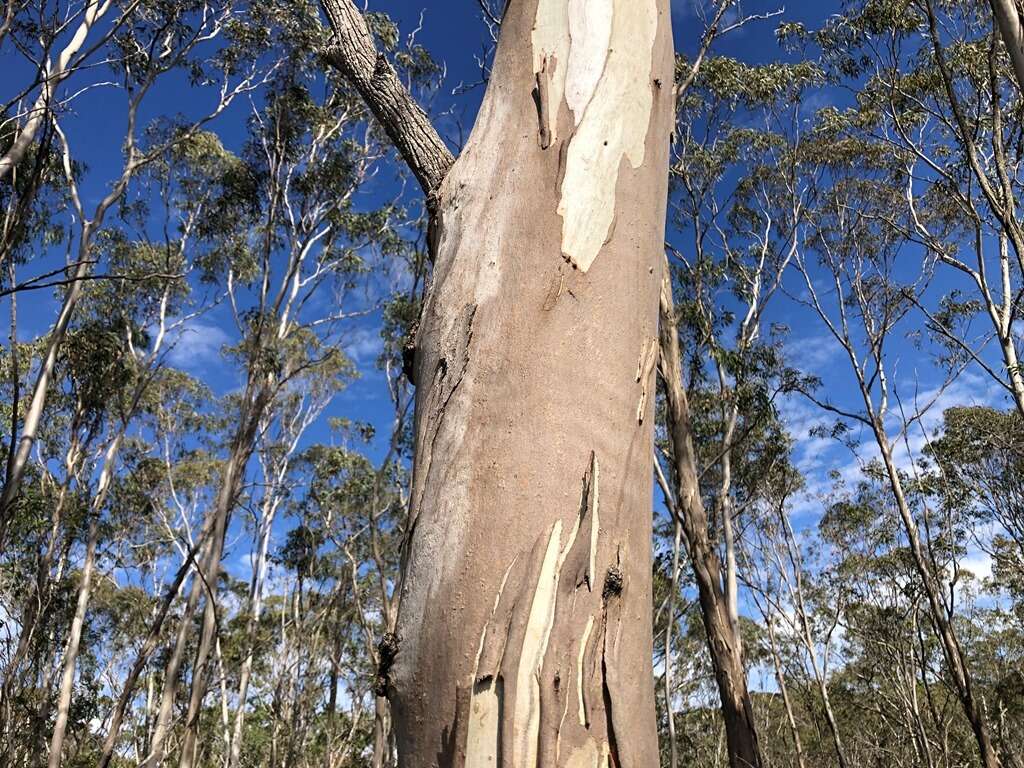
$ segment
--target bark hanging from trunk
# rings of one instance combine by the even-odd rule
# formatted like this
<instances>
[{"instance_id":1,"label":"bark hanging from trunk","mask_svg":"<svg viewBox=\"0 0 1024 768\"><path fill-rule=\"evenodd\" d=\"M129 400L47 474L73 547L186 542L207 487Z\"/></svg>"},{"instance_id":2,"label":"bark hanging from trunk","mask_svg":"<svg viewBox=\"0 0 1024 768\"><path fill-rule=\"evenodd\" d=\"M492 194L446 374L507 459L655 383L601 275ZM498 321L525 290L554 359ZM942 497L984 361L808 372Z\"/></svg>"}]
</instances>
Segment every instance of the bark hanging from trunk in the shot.
<instances>
[{"instance_id":1,"label":"bark hanging from trunk","mask_svg":"<svg viewBox=\"0 0 1024 768\"><path fill-rule=\"evenodd\" d=\"M721 562L709 538L707 514L701 498L687 396L682 380L678 334L667 266L661 293L661 371L667 399L669 431L673 449L677 484L676 499L696 583L709 651L719 691L730 763L733 768L760 768L763 764L737 627L730 614L729 602L723 585Z\"/></svg>"}]
</instances>

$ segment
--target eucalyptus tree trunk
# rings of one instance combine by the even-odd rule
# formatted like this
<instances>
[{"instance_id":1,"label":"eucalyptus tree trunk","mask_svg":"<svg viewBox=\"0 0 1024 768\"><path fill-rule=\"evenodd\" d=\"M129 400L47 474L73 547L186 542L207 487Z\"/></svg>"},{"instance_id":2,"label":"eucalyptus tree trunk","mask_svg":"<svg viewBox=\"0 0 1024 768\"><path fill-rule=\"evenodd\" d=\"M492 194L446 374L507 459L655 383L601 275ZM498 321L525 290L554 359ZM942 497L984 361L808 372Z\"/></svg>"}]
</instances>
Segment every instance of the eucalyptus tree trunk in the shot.
<instances>
[{"instance_id":1,"label":"eucalyptus tree trunk","mask_svg":"<svg viewBox=\"0 0 1024 768\"><path fill-rule=\"evenodd\" d=\"M994 15L1000 32L1009 54L1019 86L1024 91L1024 21L1022 21L1021 7L1018 0L990 0Z\"/></svg>"},{"instance_id":2,"label":"eucalyptus tree trunk","mask_svg":"<svg viewBox=\"0 0 1024 768\"><path fill-rule=\"evenodd\" d=\"M708 533L708 516L701 497L698 468L688 399L683 380L677 326L670 281L666 273L660 297L661 319L660 349L662 378L665 386L668 431L672 446L677 489L674 513L682 524L696 584L709 653L719 692L730 765L734 768L759 768L763 764L751 698L748 690L735 604L728 596L735 593L735 583L730 590L728 579L723 581L722 564Z\"/></svg>"},{"instance_id":3,"label":"eucalyptus tree trunk","mask_svg":"<svg viewBox=\"0 0 1024 768\"><path fill-rule=\"evenodd\" d=\"M164 685L156 722L143 768L153 768L163 764L165 743L170 732L181 671L192 626L192 620L202 594L206 592L202 626L193 664L189 701L178 764L190 768L195 759L199 713L205 691L207 666L216 628L217 610L217 589L225 536L230 518L242 489L245 467L251 455L258 425L269 397L266 388L250 383L246 390L237 428L231 443L231 450L222 470L218 492L212 508L209 512L211 534L205 555L195 575L179 624L172 653L164 671Z\"/></svg>"},{"instance_id":4,"label":"eucalyptus tree trunk","mask_svg":"<svg viewBox=\"0 0 1024 768\"><path fill-rule=\"evenodd\" d=\"M647 768L658 764L653 688L650 560L653 388L667 185L668 144L673 123L673 61L668 0L513 0L507 5L489 85L469 141L450 169L431 126L397 85L387 61L372 52L372 42L351 0L324 0L336 37L328 59L355 83L422 183L433 213L434 273L419 324L414 365L417 399L409 550L401 588L395 653L381 658L381 673L393 708L400 763L404 768L464 766L613 766Z\"/></svg>"},{"instance_id":5,"label":"eucalyptus tree trunk","mask_svg":"<svg viewBox=\"0 0 1024 768\"><path fill-rule=\"evenodd\" d=\"M55 721L49 747L48 768L59 768L61 761L73 692L76 666L86 614L90 602L99 533L99 519L109 490L115 462L125 432L119 432L111 442L105 453L96 495L90 506L86 553L81 575L76 604L64 658Z\"/></svg>"}]
</instances>

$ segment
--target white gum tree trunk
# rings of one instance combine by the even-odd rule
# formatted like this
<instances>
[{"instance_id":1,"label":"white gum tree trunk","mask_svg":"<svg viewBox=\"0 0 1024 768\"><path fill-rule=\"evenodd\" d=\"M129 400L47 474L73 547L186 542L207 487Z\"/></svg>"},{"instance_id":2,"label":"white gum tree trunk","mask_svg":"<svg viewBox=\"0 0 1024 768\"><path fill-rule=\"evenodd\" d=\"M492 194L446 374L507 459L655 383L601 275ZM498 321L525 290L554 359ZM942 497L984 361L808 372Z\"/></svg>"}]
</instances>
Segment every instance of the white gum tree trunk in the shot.
<instances>
[{"instance_id":1,"label":"white gum tree trunk","mask_svg":"<svg viewBox=\"0 0 1024 768\"><path fill-rule=\"evenodd\" d=\"M674 122L673 55L668 0L512 0L506 11L490 82L468 144L436 186L430 183L431 164L416 168L432 134L418 110L396 123L388 118L401 104L386 63L367 54L359 17L349 0L332 0L325 5L336 34L331 60L356 83L422 182L434 214L434 277L419 326L415 364L417 411L410 548L401 590L397 650L382 661L402 767L544 766L649 768L658 764L651 659L651 446L670 131Z\"/></svg>"}]
</instances>

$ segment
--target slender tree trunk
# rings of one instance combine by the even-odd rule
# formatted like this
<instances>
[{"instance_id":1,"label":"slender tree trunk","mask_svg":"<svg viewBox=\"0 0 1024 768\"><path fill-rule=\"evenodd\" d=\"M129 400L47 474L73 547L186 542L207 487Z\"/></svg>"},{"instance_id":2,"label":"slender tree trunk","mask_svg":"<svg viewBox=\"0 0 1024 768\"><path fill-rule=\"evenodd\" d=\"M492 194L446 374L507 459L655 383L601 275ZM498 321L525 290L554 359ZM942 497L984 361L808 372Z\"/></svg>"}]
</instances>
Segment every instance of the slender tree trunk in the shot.
<instances>
[{"instance_id":1,"label":"slender tree trunk","mask_svg":"<svg viewBox=\"0 0 1024 768\"><path fill-rule=\"evenodd\" d=\"M74 684L75 669L86 612L90 598L99 528L98 514L94 511L90 518L85 559L81 575L75 612L71 626L65 656L57 705L56 718L49 748L48 768L58 768L60 764Z\"/></svg>"},{"instance_id":2,"label":"slender tree trunk","mask_svg":"<svg viewBox=\"0 0 1024 768\"><path fill-rule=\"evenodd\" d=\"M203 592L207 591L202 630L193 667L189 704L180 756L181 765L190 765L194 757L199 710L205 690L205 673L216 626L216 593L227 526L240 491L246 465L251 455L257 429L270 395L268 388L250 381L243 398L243 406L213 506L204 519L204 531L209 530L210 536L206 552L194 577L178 628L173 649L165 670L163 688L149 749L142 768L154 768L162 763L165 742L170 730L180 673L184 660L193 617Z\"/></svg>"},{"instance_id":3,"label":"slender tree trunk","mask_svg":"<svg viewBox=\"0 0 1024 768\"><path fill-rule=\"evenodd\" d=\"M91 253L90 243L92 231L88 224L83 227L81 244L78 250L79 262L57 319L50 332L45 355L42 360L13 457L9 462L7 474L0 497L0 548L2 546L11 512L10 508L19 491L22 478L33 446L35 442L59 350L64 339L74 310L82 292L84 279L88 273L91 265L88 261Z\"/></svg>"},{"instance_id":4,"label":"slender tree trunk","mask_svg":"<svg viewBox=\"0 0 1024 768\"><path fill-rule=\"evenodd\" d=\"M819 663L817 649L812 632L810 617L804 597L803 582L803 564L800 548L787 515L781 507L779 511L782 527L784 544L793 573L793 582L788 584L792 602L796 609L801 638L811 664L812 672L821 698L822 708L832 739L838 763L841 768L846 768L850 765L829 693L827 676L827 658L824 663ZM784 572L784 565L779 561L780 572Z\"/></svg>"},{"instance_id":5,"label":"slender tree trunk","mask_svg":"<svg viewBox=\"0 0 1024 768\"><path fill-rule=\"evenodd\" d=\"M1021 8L1016 0L990 0L994 15L1002 37L1010 56L1019 87L1024 91L1024 27L1022 23Z\"/></svg>"},{"instance_id":6,"label":"slender tree trunk","mask_svg":"<svg viewBox=\"0 0 1024 768\"><path fill-rule=\"evenodd\" d=\"M941 643L948 668L953 679L954 687L975 738L983 766L987 768L999 768L1001 764L992 741L984 709L975 695L972 676L964 658L954 626L947 614L941 593L942 588L925 553L914 517L904 494L902 481L894 461L889 440L879 419L875 417L873 421L876 439L894 496L898 512L907 535L913 560L921 578L933 622ZM865 393L865 403L869 402Z\"/></svg>"},{"instance_id":7,"label":"slender tree trunk","mask_svg":"<svg viewBox=\"0 0 1024 768\"><path fill-rule=\"evenodd\" d=\"M383 697L376 695L374 703L373 750L371 768L383 768L387 765L390 751L389 709L387 700Z\"/></svg>"},{"instance_id":8,"label":"slender tree trunk","mask_svg":"<svg viewBox=\"0 0 1024 768\"><path fill-rule=\"evenodd\" d=\"M667 398L669 431L673 447L677 484L676 498L696 583L709 651L719 691L731 768L759 767L763 764L750 695L748 691L740 641L731 615L718 555L709 539L707 514L701 498L687 397L682 378L678 335L669 279L667 273L661 291L661 370Z\"/></svg>"},{"instance_id":9,"label":"slender tree trunk","mask_svg":"<svg viewBox=\"0 0 1024 768\"><path fill-rule=\"evenodd\" d=\"M155 768L163 763L164 744L169 732L179 682L178 677L185 659L185 654L192 621L212 560L219 563L227 519L212 515L211 537L206 546L206 555L202 558L193 579L178 627L172 652L164 671L163 687L147 755L141 768Z\"/></svg>"},{"instance_id":10,"label":"slender tree trunk","mask_svg":"<svg viewBox=\"0 0 1024 768\"><path fill-rule=\"evenodd\" d=\"M189 553L175 575L173 582L167 590L156 615L151 624L149 632L130 670L109 720L108 730L97 761L97 768L106 768L110 763L127 707L133 696L136 683L150 656L157 646L161 633L161 629L172 604L193 563L193 554ZM153 695L153 680L150 674L147 695L146 718L147 726L150 722L151 706ZM202 546L208 529L204 529L197 546ZM152 740L152 734L147 734L147 743Z\"/></svg>"},{"instance_id":11,"label":"slender tree trunk","mask_svg":"<svg viewBox=\"0 0 1024 768\"><path fill-rule=\"evenodd\" d=\"M778 651L777 642L773 618L767 611L765 617L769 640L769 647L772 658L776 681L782 697L788 724L793 741L796 761L798 768L805 768L805 762L801 737L795 717L782 666L782 661Z\"/></svg>"},{"instance_id":12,"label":"slender tree trunk","mask_svg":"<svg viewBox=\"0 0 1024 768\"><path fill-rule=\"evenodd\" d=\"M80 581L76 609L72 622L64 662L58 700L57 713L50 744L48 768L58 768L60 764L74 684L75 670L86 613L91 596L92 581L99 530L99 519L106 499L124 432L119 431L106 450L95 496L90 506L90 517L85 560Z\"/></svg>"},{"instance_id":13,"label":"slender tree trunk","mask_svg":"<svg viewBox=\"0 0 1024 768\"><path fill-rule=\"evenodd\" d=\"M211 556L206 577L206 596L203 613L203 621L192 671L189 702L185 723L185 732L181 747L179 768L191 768L195 763L197 757L199 716L206 693L206 672L217 629L217 580L219 576L221 547L215 560ZM230 512L224 516L225 525Z\"/></svg>"},{"instance_id":14,"label":"slender tree trunk","mask_svg":"<svg viewBox=\"0 0 1024 768\"><path fill-rule=\"evenodd\" d=\"M674 633L676 604L679 592L680 557L682 534L682 528L677 515L674 526L671 591L668 597L667 616L664 644L664 689L667 729L667 736L669 743L670 768L678 768L678 749L675 726L673 702L673 677L672 638Z\"/></svg>"},{"instance_id":15,"label":"slender tree trunk","mask_svg":"<svg viewBox=\"0 0 1024 768\"><path fill-rule=\"evenodd\" d=\"M266 577L267 560L271 530L278 502L275 498L268 497L268 502L264 505L263 517L259 531L258 551L249 596L249 615L246 628L246 653L239 672L239 678L236 709L232 735L230 742L228 768L237 768L240 760L249 684L255 655L255 635L262 615L264 582Z\"/></svg>"}]
</instances>

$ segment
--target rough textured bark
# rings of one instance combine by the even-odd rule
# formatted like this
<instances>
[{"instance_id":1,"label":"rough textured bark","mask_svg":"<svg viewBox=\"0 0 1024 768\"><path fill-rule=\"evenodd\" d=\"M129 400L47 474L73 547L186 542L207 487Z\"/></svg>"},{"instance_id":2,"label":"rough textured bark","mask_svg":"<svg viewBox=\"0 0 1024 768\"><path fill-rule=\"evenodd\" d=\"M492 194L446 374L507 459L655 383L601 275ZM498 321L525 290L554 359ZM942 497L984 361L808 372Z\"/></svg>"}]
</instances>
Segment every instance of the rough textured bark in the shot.
<instances>
[{"instance_id":1,"label":"rough textured bark","mask_svg":"<svg viewBox=\"0 0 1024 768\"><path fill-rule=\"evenodd\" d=\"M423 112L403 86L386 57L376 50L372 36L362 15L351 0L323 0L322 4L334 33L331 45L325 53L326 59L352 82L412 170L430 200L453 162L452 155Z\"/></svg>"},{"instance_id":2,"label":"rough textured bark","mask_svg":"<svg viewBox=\"0 0 1024 768\"><path fill-rule=\"evenodd\" d=\"M682 380L678 335L670 283L666 275L660 296L661 316L661 368L668 408L667 416L675 466L677 515L681 518L696 584L711 659L719 692L730 762L733 768L763 765L737 629L730 614L729 602L723 582L721 564L708 535L708 517L701 498L687 395Z\"/></svg>"},{"instance_id":3,"label":"rough textured bark","mask_svg":"<svg viewBox=\"0 0 1024 768\"><path fill-rule=\"evenodd\" d=\"M673 120L673 61L668 0L525 0L509 3L489 85L468 145L437 188L424 182L435 214L435 272L420 324L414 368L418 389L410 549L402 586L396 656L387 676L401 764L405 766L617 766L643 768L657 763L651 654L650 525L652 388L667 181L668 142ZM342 50L341 68L357 83L355 62ZM352 3L335 0L327 8L336 32L341 16L331 11Z\"/></svg>"}]
</instances>

